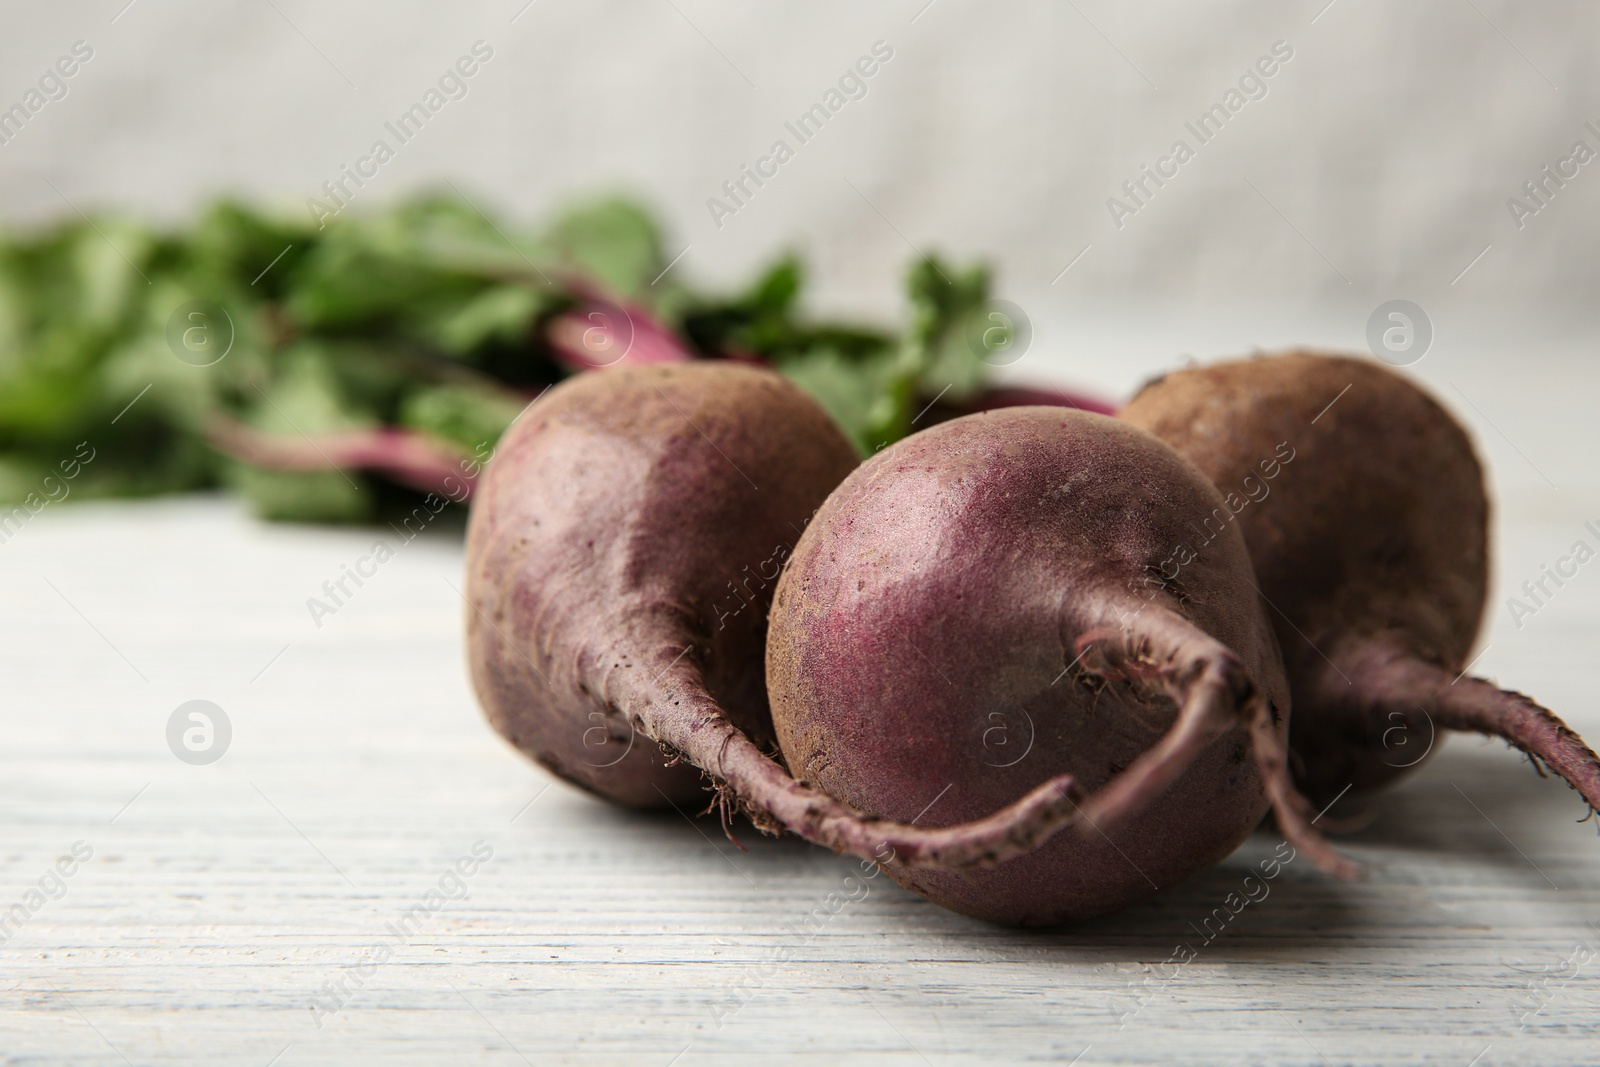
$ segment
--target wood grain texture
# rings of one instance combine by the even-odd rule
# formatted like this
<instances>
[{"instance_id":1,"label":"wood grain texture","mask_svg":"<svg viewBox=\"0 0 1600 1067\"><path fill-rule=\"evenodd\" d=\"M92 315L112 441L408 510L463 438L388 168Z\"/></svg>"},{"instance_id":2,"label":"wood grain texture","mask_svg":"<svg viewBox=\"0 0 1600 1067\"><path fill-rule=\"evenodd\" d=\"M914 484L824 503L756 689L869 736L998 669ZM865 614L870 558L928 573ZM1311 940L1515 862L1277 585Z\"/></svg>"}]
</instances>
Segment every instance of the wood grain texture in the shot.
<instances>
[{"instance_id":1,"label":"wood grain texture","mask_svg":"<svg viewBox=\"0 0 1600 1067\"><path fill-rule=\"evenodd\" d=\"M742 853L708 820L617 812L553 780L504 746L479 718L461 662L460 538L441 530L406 546L319 628L304 602L387 532L260 526L228 500L197 498L157 503L53 507L0 548L0 716L0 918L78 841L94 854L0 946L0 1046L5 1064L400 1064L981 1063L1594 1064L1600 1028L1600 843L1573 795L1498 745L1461 737L1379 806L1347 847L1375 868L1367 882L1339 885L1294 862L1208 943L1198 929L1277 842L1263 832L1223 865L1136 909L1062 933L1016 933L950 915L836 855L744 831ZM1600 622L1600 576L1583 575L1539 618L1540 640L1495 639L1481 667L1544 698L1581 730L1600 734L1600 706L1589 683ZM1547 546L1563 547L1582 503L1554 494L1507 513L1503 554L1533 574ZM180 703L201 697L223 706L234 728L229 752L210 767L183 764L166 747L166 720ZM467 895L390 932L478 841L493 855L463 882ZM316 999L341 978L350 997L341 1011L319 1012ZM1163 965L1182 942L1197 954L1181 968Z\"/></svg>"}]
</instances>

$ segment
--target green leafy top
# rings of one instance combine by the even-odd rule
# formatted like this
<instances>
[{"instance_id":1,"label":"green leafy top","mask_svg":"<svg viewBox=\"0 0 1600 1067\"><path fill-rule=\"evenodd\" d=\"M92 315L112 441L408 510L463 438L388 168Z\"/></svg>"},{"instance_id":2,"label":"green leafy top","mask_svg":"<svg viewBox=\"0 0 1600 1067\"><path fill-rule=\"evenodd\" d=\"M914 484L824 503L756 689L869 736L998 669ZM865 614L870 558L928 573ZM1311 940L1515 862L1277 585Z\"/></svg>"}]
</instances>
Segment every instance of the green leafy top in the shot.
<instances>
[{"instance_id":1,"label":"green leafy top","mask_svg":"<svg viewBox=\"0 0 1600 1067\"><path fill-rule=\"evenodd\" d=\"M806 319L799 309L804 273L797 258L785 256L732 297L691 291L669 271L659 230L645 209L620 198L582 204L532 233L493 219L459 196L429 195L374 214L342 216L324 228L231 201L217 202L186 228L163 232L119 215L73 219L37 234L0 239L0 500L9 506L48 495L47 477L60 482L79 442L89 442L96 459L75 469L70 491L82 495L144 495L227 485L246 493L264 516L312 521L362 520L414 491L332 454L311 467L278 454L409 434L444 456L483 454L531 397L572 371L549 327L564 314L590 300L605 298L657 323L688 358L747 358L767 361L815 395L865 454L907 433L927 396L967 397L983 385L986 349L971 326L987 302L988 273L980 267L959 271L932 258L914 265L909 275L910 317L904 332Z\"/></svg>"}]
</instances>

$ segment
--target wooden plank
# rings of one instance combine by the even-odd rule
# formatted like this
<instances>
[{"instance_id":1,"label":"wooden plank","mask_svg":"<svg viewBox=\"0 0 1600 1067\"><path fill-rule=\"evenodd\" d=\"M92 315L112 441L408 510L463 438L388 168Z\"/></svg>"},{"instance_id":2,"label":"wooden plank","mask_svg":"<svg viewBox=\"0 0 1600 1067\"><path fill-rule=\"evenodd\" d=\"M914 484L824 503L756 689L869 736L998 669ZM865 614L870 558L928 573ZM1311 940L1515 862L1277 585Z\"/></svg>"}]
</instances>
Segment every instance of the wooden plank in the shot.
<instances>
[{"instance_id":1,"label":"wooden plank","mask_svg":"<svg viewBox=\"0 0 1600 1067\"><path fill-rule=\"evenodd\" d=\"M304 601L372 542L373 532L259 526L228 500L202 499L52 509L0 550L5 743L0 788L0 911L19 901L77 841L94 854L0 946L0 1043L10 1062L94 1064L605 1063L1074 1063L1594 1063L1600 963L1569 964L1575 950L1600 956L1600 848L1574 797L1495 744L1459 738L1381 806L1349 848L1375 867L1369 881L1341 886L1296 863L1209 943L1195 930L1274 842L1261 833L1227 862L1158 899L1074 930L1041 934L1001 930L947 913L879 878L862 898L828 910L855 864L800 843L745 836L748 853L678 816L621 813L553 781L504 746L480 720L465 677L460 642L460 541L448 531L411 544L318 629ZM1600 734L1600 710L1587 679L1600 596L1576 585L1545 621L1549 641L1485 663L1546 694L1580 727ZM166 720L182 701L212 699L233 723L230 751L209 767L181 763L166 746ZM478 844L493 855L460 880L466 895L393 930L436 887L459 893L448 871ZM1544 543L1537 523L1511 532L1517 553ZM1198 952L1183 968L1158 967L1181 941ZM331 1011L326 986L344 980L348 1004Z\"/></svg>"}]
</instances>

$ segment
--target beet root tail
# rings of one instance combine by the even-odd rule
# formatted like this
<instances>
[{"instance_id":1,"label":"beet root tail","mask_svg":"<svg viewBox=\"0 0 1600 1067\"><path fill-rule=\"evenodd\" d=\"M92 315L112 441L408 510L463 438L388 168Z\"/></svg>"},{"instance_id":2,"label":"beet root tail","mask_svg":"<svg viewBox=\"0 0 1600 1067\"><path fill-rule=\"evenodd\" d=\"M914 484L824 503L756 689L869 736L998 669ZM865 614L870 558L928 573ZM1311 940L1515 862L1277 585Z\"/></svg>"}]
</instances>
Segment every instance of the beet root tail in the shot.
<instances>
[{"instance_id":1,"label":"beet root tail","mask_svg":"<svg viewBox=\"0 0 1600 1067\"><path fill-rule=\"evenodd\" d=\"M1288 751L1269 703L1259 698L1251 722L1253 749L1273 810L1276 823L1285 840L1299 852L1303 852L1321 871L1346 880L1362 876L1364 869L1332 847L1315 827L1320 815L1313 815L1311 805L1294 786L1288 763Z\"/></svg>"},{"instance_id":2,"label":"beet root tail","mask_svg":"<svg viewBox=\"0 0 1600 1067\"><path fill-rule=\"evenodd\" d=\"M1583 797L1591 812L1600 810L1600 757L1557 715L1519 692L1501 689L1483 678L1458 676L1405 652L1390 651L1364 679L1357 679L1375 708L1422 709L1437 726L1456 731L1475 732L1503 739L1558 776Z\"/></svg>"},{"instance_id":3,"label":"beet root tail","mask_svg":"<svg viewBox=\"0 0 1600 1067\"><path fill-rule=\"evenodd\" d=\"M1591 812L1600 808L1600 760L1579 735L1555 714L1523 694L1498 688L1484 679L1469 676L1444 689L1437 714L1441 725L1454 730L1469 730L1499 736L1553 771L1584 798Z\"/></svg>"},{"instance_id":4,"label":"beet root tail","mask_svg":"<svg viewBox=\"0 0 1600 1067\"><path fill-rule=\"evenodd\" d=\"M1207 745L1236 726L1247 725L1264 789L1284 838L1323 871L1345 878L1354 877L1361 869L1330 846L1315 828L1310 803L1294 788L1278 715L1233 652L1174 611L1146 606L1126 625L1089 631L1075 641L1087 670L1110 679L1129 678L1160 689L1178 705L1177 719L1161 740L1085 801L1083 820L1103 833L1153 804L1184 772Z\"/></svg>"},{"instance_id":5,"label":"beet root tail","mask_svg":"<svg viewBox=\"0 0 1600 1067\"><path fill-rule=\"evenodd\" d=\"M982 819L946 827L926 828L868 815L827 794L797 780L732 723L705 690L697 668L686 661L664 670L661 679L618 701L638 729L699 767L729 791L761 829L774 832L780 827L833 850L882 863L894 862L910 867L955 869L989 866L1031 851L1078 818L1083 793L1071 775L1059 775L1042 783L1020 799Z\"/></svg>"}]
</instances>

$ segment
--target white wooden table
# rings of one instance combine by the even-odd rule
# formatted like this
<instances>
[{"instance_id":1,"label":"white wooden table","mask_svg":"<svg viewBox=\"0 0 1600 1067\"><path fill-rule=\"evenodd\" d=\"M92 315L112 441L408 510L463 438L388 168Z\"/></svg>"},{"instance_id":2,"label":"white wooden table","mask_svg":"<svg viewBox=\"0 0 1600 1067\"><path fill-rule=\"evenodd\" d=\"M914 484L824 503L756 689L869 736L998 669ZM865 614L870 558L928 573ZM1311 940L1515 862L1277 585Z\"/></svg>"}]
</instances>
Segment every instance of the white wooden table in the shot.
<instances>
[{"instance_id":1,"label":"white wooden table","mask_svg":"<svg viewBox=\"0 0 1600 1067\"><path fill-rule=\"evenodd\" d=\"M1195 929L1275 842L1262 834L1228 862L1151 902L1069 932L1018 933L955 917L879 878L868 895L807 929L801 920L844 886L855 863L802 844L747 835L740 853L708 822L616 811L552 779L501 743L478 716L462 663L459 535L442 529L406 547L319 629L304 602L370 546L376 532L262 526L226 497L52 507L0 548L0 919L19 903L25 918L0 948L0 1057L8 1064L626 1063L1045 1062L1096 1064L1284 1063L1595 1064L1600 1046L1600 842L1573 795L1498 745L1461 737L1392 795L1347 848L1377 868L1369 882L1339 885L1295 863L1215 941L1202 947ZM1508 587L1563 551L1583 519L1600 517L1588 465L1594 431L1581 409L1598 373L1578 363L1559 391L1459 368L1455 382L1559 482L1557 491L1522 470L1503 478L1498 558ZM1592 737L1600 733L1594 650L1600 630L1600 572L1584 575L1520 632L1497 603L1481 669L1540 696ZM227 755L209 766L180 762L165 738L172 711L191 698L215 701L233 726ZM64 896L28 895L75 844L93 855L61 880ZM437 886L467 894L392 929ZM1479 421L1486 453L1508 470L1518 458ZM493 855L459 883L446 873L473 850ZM1153 971L1183 941L1200 947L1192 964Z\"/></svg>"}]
</instances>

